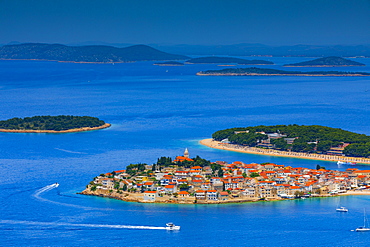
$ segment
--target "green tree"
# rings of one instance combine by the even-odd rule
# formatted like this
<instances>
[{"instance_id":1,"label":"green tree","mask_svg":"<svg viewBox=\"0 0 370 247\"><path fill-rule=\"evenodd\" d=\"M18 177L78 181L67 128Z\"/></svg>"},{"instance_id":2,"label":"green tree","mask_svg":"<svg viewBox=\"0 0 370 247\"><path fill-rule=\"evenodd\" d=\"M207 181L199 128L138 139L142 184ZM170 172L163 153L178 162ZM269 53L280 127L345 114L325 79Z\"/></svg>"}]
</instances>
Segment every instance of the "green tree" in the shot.
<instances>
[{"instance_id":1,"label":"green tree","mask_svg":"<svg viewBox=\"0 0 370 247\"><path fill-rule=\"evenodd\" d=\"M259 173L256 172L252 172L250 175L251 178L259 177L260 176Z\"/></svg>"},{"instance_id":2,"label":"green tree","mask_svg":"<svg viewBox=\"0 0 370 247\"><path fill-rule=\"evenodd\" d=\"M331 141L326 140L325 142L325 140L323 141L318 142L317 147L317 151L325 152L329 151L333 144L333 142Z\"/></svg>"}]
</instances>

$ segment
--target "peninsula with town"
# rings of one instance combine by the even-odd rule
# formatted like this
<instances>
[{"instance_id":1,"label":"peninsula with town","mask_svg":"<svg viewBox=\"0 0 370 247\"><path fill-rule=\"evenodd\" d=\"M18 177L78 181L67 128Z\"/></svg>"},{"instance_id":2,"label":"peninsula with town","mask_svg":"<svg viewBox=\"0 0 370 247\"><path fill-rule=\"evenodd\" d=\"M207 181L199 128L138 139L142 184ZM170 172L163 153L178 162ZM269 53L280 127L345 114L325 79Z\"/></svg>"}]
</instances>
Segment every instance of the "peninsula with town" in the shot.
<instances>
[{"instance_id":1,"label":"peninsula with town","mask_svg":"<svg viewBox=\"0 0 370 247\"><path fill-rule=\"evenodd\" d=\"M95 117L83 116L61 115L56 116L39 116L20 118L13 118L6 120L0 122L0 132L19 133L66 133L87 131L96 130L107 128L111 126L111 124L105 122Z\"/></svg>"},{"instance_id":2,"label":"peninsula with town","mask_svg":"<svg viewBox=\"0 0 370 247\"><path fill-rule=\"evenodd\" d=\"M119 170L107 173L101 174L93 179L80 194L112 198L129 202L152 203L199 204L241 203L245 202L270 201L307 198L357 194L362 195L370 194L370 170L360 170L356 168L349 168L343 171L328 170L318 165L314 169L308 168L298 168L270 163L253 164L246 164L240 161L229 163L222 161L211 162L200 157L189 158L189 153L186 148L184 154L176 157L173 161L170 157L160 157L155 164L149 165L141 163L128 165L125 170Z\"/></svg>"}]
</instances>

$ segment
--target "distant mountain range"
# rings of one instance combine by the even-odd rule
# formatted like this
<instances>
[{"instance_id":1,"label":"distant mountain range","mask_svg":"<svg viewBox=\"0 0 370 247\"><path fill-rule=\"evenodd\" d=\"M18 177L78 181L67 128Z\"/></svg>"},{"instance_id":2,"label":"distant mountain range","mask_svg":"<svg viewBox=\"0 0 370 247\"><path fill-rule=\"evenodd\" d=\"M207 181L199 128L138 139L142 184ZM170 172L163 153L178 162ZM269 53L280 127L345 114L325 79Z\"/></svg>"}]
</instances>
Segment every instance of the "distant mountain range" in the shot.
<instances>
[{"instance_id":1,"label":"distant mountain range","mask_svg":"<svg viewBox=\"0 0 370 247\"><path fill-rule=\"evenodd\" d=\"M215 56L211 57L200 57L191 59L185 62L188 64L230 64L249 65L269 65L274 64L273 62L262 60L250 60L237 58L229 57L218 57Z\"/></svg>"},{"instance_id":2,"label":"distant mountain range","mask_svg":"<svg viewBox=\"0 0 370 247\"><path fill-rule=\"evenodd\" d=\"M186 56L167 53L145 45L136 45L124 48L120 48L109 46L98 45L84 46L69 46L58 44L25 43L27 44L7 45L0 47L0 59L13 59L36 60L61 61L70 62L99 63L128 62L140 61L167 60L185 60L190 58Z\"/></svg>"},{"instance_id":3,"label":"distant mountain range","mask_svg":"<svg viewBox=\"0 0 370 247\"><path fill-rule=\"evenodd\" d=\"M327 57L331 56L348 57L370 57L370 45L316 45L302 45L280 46L272 46L260 44L245 44L223 45L157 45L153 44L151 46L164 51L177 54L198 55L217 55L240 56L264 56L285 57L283 56L292 57Z\"/></svg>"},{"instance_id":4,"label":"distant mountain range","mask_svg":"<svg viewBox=\"0 0 370 247\"><path fill-rule=\"evenodd\" d=\"M287 64L283 66L287 67L330 67L349 66L365 66L365 64L346 59L339 57L323 57L325 58L320 58L308 61L300 62L301 63Z\"/></svg>"}]
</instances>

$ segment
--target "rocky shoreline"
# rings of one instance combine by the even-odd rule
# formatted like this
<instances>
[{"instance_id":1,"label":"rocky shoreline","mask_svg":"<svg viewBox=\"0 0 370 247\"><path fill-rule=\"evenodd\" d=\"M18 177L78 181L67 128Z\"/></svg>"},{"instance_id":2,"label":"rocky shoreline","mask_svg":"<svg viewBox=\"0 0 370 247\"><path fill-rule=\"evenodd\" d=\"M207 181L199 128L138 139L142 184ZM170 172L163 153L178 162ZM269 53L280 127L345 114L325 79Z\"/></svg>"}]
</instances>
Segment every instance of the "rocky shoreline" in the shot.
<instances>
[{"instance_id":1,"label":"rocky shoreline","mask_svg":"<svg viewBox=\"0 0 370 247\"><path fill-rule=\"evenodd\" d=\"M109 192L108 190L100 189L95 190L97 191L92 191L88 188L78 194L91 196L95 196L120 200L127 202L146 203L173 204L224 204L243 203L247 203L263 201L267 202L274 201L295 200L301 198L295 198L287 199L279 198L260 200L260 198L254 198L256 199L248 198L241 198L229 199L224 201L220 200L219 201L205 200L197 200L190 198L171 198L168 196L163 196L163 198L158 198L154 201L143 200L143 193L134 193L126 192L118 193L113 191ZM370 191L348 191L345 193L335 195L336 196L363 195L370 195ZM312 197L317 198L333 197L334 195L326 194L324 195L318 195Z\"/></svg>"},{"instance_id":2,"label":"rocky shoreline","mask_svg":"<svg viewBox=\"0 0 370 247\"><path fill-rule=\"evenodd\" d=\"M219 201L205 200L198 200L191 198L175 198L165 195L161 198L157 197L155 201L144 200L143 193L136 193L126 192L118 193L114 191L110 192L108 190L100 189L95 190L97 191L92 191L88 188L83 191L77 194L102 197L120 200L128 202L149 203L177 204L220 204L243 203L247 203L261 201L259 198L251 199L239 198L233 199L229 199L224 201L220 200ZM280 201L285 199L278 198L274 199L270 199L267 201Z\"/></svg>"}]
</instances>

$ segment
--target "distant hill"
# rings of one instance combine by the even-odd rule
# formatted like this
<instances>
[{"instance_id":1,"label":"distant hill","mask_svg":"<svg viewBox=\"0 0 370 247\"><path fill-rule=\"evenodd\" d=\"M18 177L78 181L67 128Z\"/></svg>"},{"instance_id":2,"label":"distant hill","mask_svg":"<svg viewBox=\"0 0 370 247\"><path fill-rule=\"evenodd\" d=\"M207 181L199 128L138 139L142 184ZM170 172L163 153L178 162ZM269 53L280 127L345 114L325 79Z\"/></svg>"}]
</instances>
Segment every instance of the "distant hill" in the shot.
<instances>
[{"instance_id":1,"label":"distant hill","mask_svg":"<svg viewBox=\"0 0 370 247\"><path fill-rule=\"evenodd\" d=\"M28 44L6 45L0 48L0 59L13 59L36 60L61 61L70 62L101 63L124 62L144 61L163 60L187 60L189 57L181 55L177 55L166 53L145 45L136 45L124 48L119 48L111 46L93 45L95 46L69 46L57 44L26 43Z\"/></svg>"},{"instance_id":2,"label":"distant hill","mask_svg":"<svg viewBox=\"0 0 370 247\"><path fill-rule=\"evenodd\" d=\"M204 57L194 58L187 61L186 62L186 63L191 64L231 64L250 65L269 65L273 64L273 62L262 60L250 60L237 58L229 57L219 57L214 56L210 57Z\"/></svg>"},{"instance_id":3,"label":"distant hill","mask_svg":"<svg viewBox=\"0 0 370 247\"><path fill-rule=\"evenodd\" d=\"M328 57L320 58L308 61L297 63L283 65L286 67L328 67L347 66L365 66L365 64L364 64L347 59L346 59L339 57L331 56L333 57Z\"/></svg>"},{"instance_id":4,"label":"distant hill","mask_svg":"<svg viewBox=\"0 0 370 247\"><path fill-rule=\"evenodd\" d=\"M262 68L251 67L249 68L231 68L219 70L211 70L198 72L197 75L204 76L370 76L370 73L362 72L354 72L332 71L310 71L306 72L298 71L288 71L272 69Z\"/></svg>"}]
</instances>

